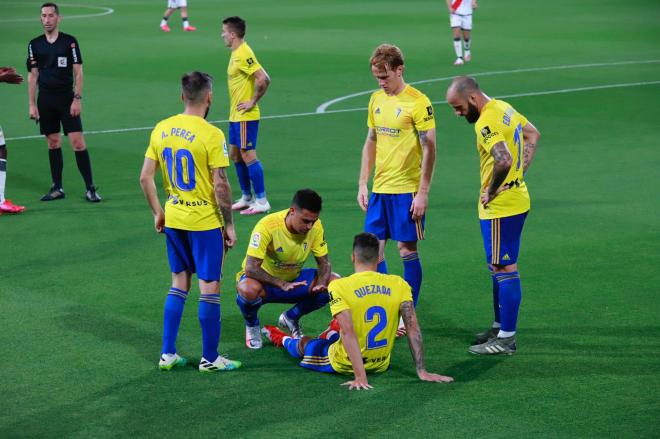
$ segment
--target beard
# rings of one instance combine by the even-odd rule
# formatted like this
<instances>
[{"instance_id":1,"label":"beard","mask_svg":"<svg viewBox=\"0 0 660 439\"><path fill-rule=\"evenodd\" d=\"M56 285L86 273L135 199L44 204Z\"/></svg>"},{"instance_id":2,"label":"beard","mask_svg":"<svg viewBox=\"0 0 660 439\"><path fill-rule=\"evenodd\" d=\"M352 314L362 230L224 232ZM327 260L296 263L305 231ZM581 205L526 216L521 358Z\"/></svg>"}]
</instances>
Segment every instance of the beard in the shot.
<instances>
[{"instance_id":1,"label":"beard","mask_svg":"<svg viewBox=\"0 0 660 439\"><path fill-rule=\"evenodd\" d=\"M210 103L206 110L204 115L204 119L206 120L209 112L210 110Z\"/></svg>"},{"instance_id":2,"label":"beard","mask_svg":"<svg viewBox=\"0 0 660 439\"><path fill-rule=\"evenodd\" d=\"M469 102L468 103L468 111L465 117L468 123L473 124L477 121L480 115L479 112L478 108Z\"/></svg>"}]
</instances>

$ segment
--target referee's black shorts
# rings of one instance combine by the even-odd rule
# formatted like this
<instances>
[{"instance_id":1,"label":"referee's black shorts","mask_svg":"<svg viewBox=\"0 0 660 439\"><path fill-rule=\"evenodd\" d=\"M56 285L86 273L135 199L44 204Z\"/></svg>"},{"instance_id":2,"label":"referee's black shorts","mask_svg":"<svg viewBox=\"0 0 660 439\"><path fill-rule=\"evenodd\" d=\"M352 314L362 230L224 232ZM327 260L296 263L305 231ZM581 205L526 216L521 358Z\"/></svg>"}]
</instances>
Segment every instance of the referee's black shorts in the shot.
<instances>
[{"instance_id":1,"label":"referee's black shorts","mask_svg":"<svg viewBox=\"0 0 660 439\"><path fill-rule=\"evenodd\" d=\"M73 101L73 91L55 92L46 92L40 91L38 96L37 103L40 118L39 121L41 134L46 135L60 132L60 123L65 135L71 132L83 132L82 125L80 116L72 117L70 113L70 108Z\"/></svg>"}]
</instances>

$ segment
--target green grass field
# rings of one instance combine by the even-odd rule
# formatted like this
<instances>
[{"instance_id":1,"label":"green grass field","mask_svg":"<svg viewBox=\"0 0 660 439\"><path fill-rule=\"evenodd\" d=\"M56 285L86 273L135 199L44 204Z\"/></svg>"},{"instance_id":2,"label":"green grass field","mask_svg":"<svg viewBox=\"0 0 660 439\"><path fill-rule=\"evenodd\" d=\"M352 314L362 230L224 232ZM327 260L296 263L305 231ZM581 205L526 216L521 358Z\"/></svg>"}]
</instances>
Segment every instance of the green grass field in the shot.
<instances>
[{"instance_id":1,"label":"green grass field","mask_svg":"<svg viewBox=\"0 0 660 439\"><path fill-rule=\"evenodd\" d=\"M62 7L62 30L79 38L85 65L83 121L103 204L88 204L71 149L65 144L65 200L54 204L37 201L51 184L46 147L27 111L27 86L0 85L0 119L9 149L7 197L28 207L22 216L0 216L1 400L0 437L373 437L657 437L660 433L660 298L659 165L657 142L660 113L660 5L654 0L481 1L474 18L473 62L456 69L447 15L442 1L190 0L190 18L199 31L183 34L178 14L171 19L172 32L164 35L158 28L165 0L79 0ZM426 240L419 246L425 274L418 312L425 342L427 369L456 377L450 386L418 382L406 341L396 342L390 372L370 378L372 392L349 392L339 385L347 378L305 371L283 352L268 346L258 352L245 349L242 319L234 302L234 283L255 218L236 217L239 245L227 257L223 290L221 351L244 362L243 370L204 377L192 367L166 374L157 371L163 302L170 280L163 237L153 232L151 216L137 182L150 129L157 121L180 111L178 80L184 71L205 70L216 76L215 101L208 119L222 122L227 116L226 67L229 55L220 38L220 20L228 15L241 15L249 22L247 39L274 81L261 103L263 119L258 142L270 200L275 209L286 208L294 190L307 186L317 189L326 202L322 217L335 271L349 275L351 237L361 230L363 216L355 201L360 152L366 133L367 94L345 99L316 115L316 107L330 100L376 88L367 63L371 52L380 42L396 43L406 55L406 81L432 80L416 85L436 103L438 158L427 218ZM524 232L520 269L523 285L517 355L506 358L480 358L466 353L473 333L484 329L491 319L490 287L476 214L478 163L472 126L457 118L443 101L449 77L459 73L479 74L480 85L491 96L504 97L538 126L543 135L528 181L533 207ZM40 2L0 1L0 65L14 65L24 73L27 42L42 32L38 17ZM197 288L193 288L178 340L178 351L197 362L202 344L196 308ZM307 333L321 332L330 317L327 309L305 318ZM275 322L284 305L262 307L261 322ZM403 272L394 245L389 245L389 265L394 274ZM82 18L73 16L102 13L112 7L113 14ZM239 188L232 170L234 193Z\"/></svg>"}]
</instances>

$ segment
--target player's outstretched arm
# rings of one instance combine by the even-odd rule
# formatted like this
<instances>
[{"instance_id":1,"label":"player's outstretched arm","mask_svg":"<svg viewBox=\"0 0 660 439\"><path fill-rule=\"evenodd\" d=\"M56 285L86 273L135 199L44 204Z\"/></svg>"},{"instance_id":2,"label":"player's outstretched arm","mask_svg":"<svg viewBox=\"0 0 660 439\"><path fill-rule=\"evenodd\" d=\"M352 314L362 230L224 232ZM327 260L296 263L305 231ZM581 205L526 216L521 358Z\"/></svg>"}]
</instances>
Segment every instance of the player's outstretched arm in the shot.
<instances>
[{"instance_id":1,"label":"player's outstretched arm","mask_svg":"<svg viewBox=\"0 0 660 439\"><path fill-rule=\"evenodd\" d=\"M418 134L422 150L421 176L418 191L414 198L410 209L412 213L412 220L421 219L425 212L428 206L428 197L436 160L436 129L429 129L431 130L421 131Z\"/></svg>"},{"instance_id":2,"label":"player's outstretched arm","mask_svg":"<svg viewBox=\"0 0 660 439\"><path fill-rule=\"evenodd\" d=\"M256 280L264 284L271 284L285 291L289 291L299 286L306 285L307 281L295 282L288 282L271 275L262 268L263 260L249 255L246 258L246 263L245 272L248 277Z\"/></svg>"},{"instance_id":3,"label":"player's outstretched arm","mask_svg":"<svg viewBox=\"0 0 660 439\"><path fill-rule=\"evenodd\" d=\"M165 218L163 210L158 199L156 186L154 180L154 176L158 166L158 162L146 157L140 175L140 185L154 217L154 225L155 229L158 233L162 233L164 229Z\"/></svg>"},{"instance_id":4,"label":"player's outstretched arm","mask_svg":"<svg viewBox=\"0 0 660 439\"><path fill-rule=\"evenodd\" d=\"M413 359L415 363L418 376L422 381L441 382L451 382L454 378L432 373L426 371L424 363L424 355L421 331L419 327L414 308L413 302L407 301L400 304L400 312L406 328L409 345Z\"/></svg>"},{"instance_id":5,"label":"player's outstretched arm","mask_svg":"<svg viewBox=\"0 0 660 439\"><path fill-rule=\"evenodd\" d=\"M317 281L316 285L312 288L312 292L316 293L321 292L327 291L328 284L332 273L331 266L328 255L325 255L320 257L315 257L318 266L317 277Z\"/></svg>"},{"instance_id":6,"label":"player's outstretched arm","mask_svg":"<svg viewBox=\"0 0 660 439\"><path fill-rule=\"evenodd\" d=\"M340 341L344 346L352 365L354 373L354 379L341 384L348 386L349 390L354 389L371 389L372 387L368 382L366 372L359 345L352 322L352 315L350 310L344 310L335 315L340 327Z\"/></svg>"},{"instance_id":7,"label":"player's outstretched arm","mask_svg":"<svg viewBox=\"0 0 660 439\"><path fill-rule=\"evenodd\" d=\"M252 98L248 101L237 104L237 110L245 112L253 108L261 98L266 92L271 82L270 78L266 71L262 68L254 73L255 84L254 88L254 92Z\"/></svg>"},{"instance_id":8,"label":"player's outstretched arm","mask_svg":"<svg viewBox=\"0 0 660 439\"><path fill-rule=\"evenodd\" d=\"M359 175L357 202L363 211L367 211L369 196L367 184L375 163L377 135L373 128L369 128L367 136L363 148L361 162L360 177Z\"/></svg>"},{"instance_id":9,"label":"player's outstretched arm","mask_svg":"<svg viewBox=\"0 0 660 439\"><path fill-rule=\"evenodd\" d=\"M231 187L226 175L226 168L215 168L212 172L213 174L215 198L219 209L223 217L225 226L224 235L225 244L227 248L232 248L236 242L237 239L234 227L231 205Z\"/></svg>"},{"instance_id":10,"label":"player's outstretched arm","mask_svg":"<svg viewBox=\"0 0 660 439\"><path fill-rule=\"evenodd\" d=\"M0 67L0 82L12 84L19 84L23 82L23 77L16 72L15 68L11 67Z\"/></svg>"},{"instance_id":11,"label":"player's outstretched arm","mask_svg":"<svg viewBox=\"0 0 660 439\"><path fill-rule=\"evenodd\" d=\"M541 136L541 135L537 128L529 121L523 128L524 149L523 152L523 172L526 173L534 158L536 151L537 147L537 143Z\"/></svg>"},{"instance_id":12,"label":"player's outstretched arm","mask_svg":"<svg viewBox=\"0 0 660 439\"><path fill-rule=\"evenodd\" d=\"M493 146L491 150L491 154L494 160L493 171L493 175L489 185L485 192L481 196L481 202L484 207L487 207L488 203L504 190L509 189L506 187L501 187L512 165L513 159L505 141L500 141Z\"/></svg>"}]
</instances>

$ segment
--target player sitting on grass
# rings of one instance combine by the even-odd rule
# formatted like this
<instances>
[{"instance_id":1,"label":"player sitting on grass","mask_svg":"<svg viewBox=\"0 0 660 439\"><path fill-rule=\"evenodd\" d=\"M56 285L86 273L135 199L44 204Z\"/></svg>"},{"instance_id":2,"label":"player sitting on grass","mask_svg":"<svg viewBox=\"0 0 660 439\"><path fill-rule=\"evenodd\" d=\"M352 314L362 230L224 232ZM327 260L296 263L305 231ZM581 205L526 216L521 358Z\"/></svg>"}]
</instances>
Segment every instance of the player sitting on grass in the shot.
<instances>
[{"instance_id":1,"label":"player sitting on grass","mask_svg":"<svg viewBox=\"0 0 660 439\"><path fill-rule=\"evenodd\" d=\"M331 298L331 313L335 318L328 329L318 338L289 336L274 326L264 326L263 333L275 346L283 347L295 358L301 358L300 366L322 372L349 374L354 373L354 379L343 383L351 389L372 389L367 380L366 372L384 372L389 368L391 355L400 314L404 321L411 351L419 378L424 381L439 382L452 382L453 378L427 372L424 363L422 338L412 300L411 288L400 276L377 273L379 246L378 238L370 233L361 233L354 237L352 260L356 273L348 277L332 281L328 287Z\"/></svg>"}]
</instances>

